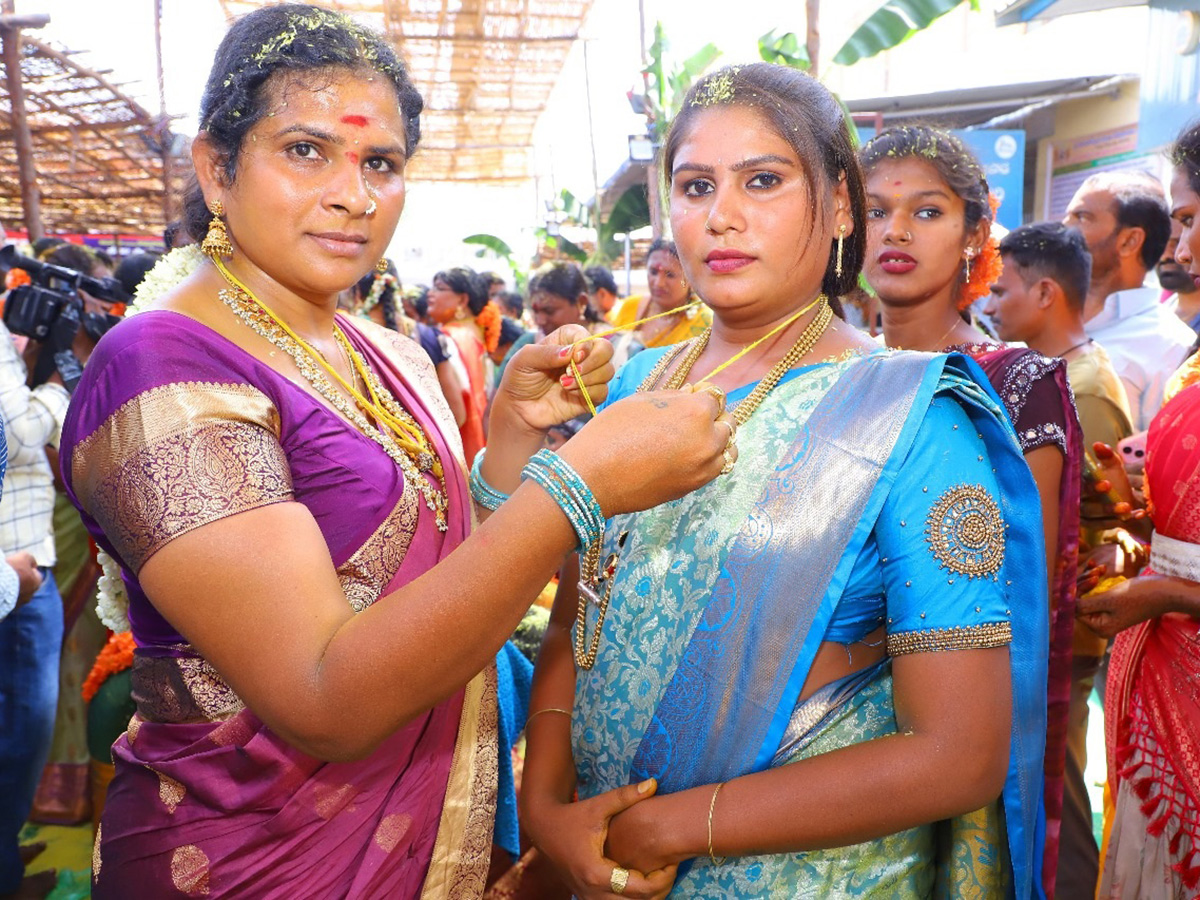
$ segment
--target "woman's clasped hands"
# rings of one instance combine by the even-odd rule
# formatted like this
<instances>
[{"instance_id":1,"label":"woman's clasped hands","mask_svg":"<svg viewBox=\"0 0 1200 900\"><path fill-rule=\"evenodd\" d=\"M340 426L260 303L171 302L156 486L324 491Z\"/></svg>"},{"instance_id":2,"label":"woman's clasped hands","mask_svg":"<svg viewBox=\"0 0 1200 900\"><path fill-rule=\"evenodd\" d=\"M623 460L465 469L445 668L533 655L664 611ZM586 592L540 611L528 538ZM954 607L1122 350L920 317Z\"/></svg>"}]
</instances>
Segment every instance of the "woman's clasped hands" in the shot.
<instances>
[{"instance_id":1,"label":"woman's clasped hands","mask_svg":"<svg viewBox=\"0 0 1200 900\"><path fill-rule=\"evenodd\" d=\"M549 857L568 886L579 900L620 896L642 900L660 900L668 895L675 881L677 867L671 866L647 872L621 866L619 861L608 857L606 848L611 820L620 813L653 796L656 786L653 778L639 783L628 785L585 800L562 803L550 801L524 805L527 827L535 844Z\"/></svg>"}]
</instances>

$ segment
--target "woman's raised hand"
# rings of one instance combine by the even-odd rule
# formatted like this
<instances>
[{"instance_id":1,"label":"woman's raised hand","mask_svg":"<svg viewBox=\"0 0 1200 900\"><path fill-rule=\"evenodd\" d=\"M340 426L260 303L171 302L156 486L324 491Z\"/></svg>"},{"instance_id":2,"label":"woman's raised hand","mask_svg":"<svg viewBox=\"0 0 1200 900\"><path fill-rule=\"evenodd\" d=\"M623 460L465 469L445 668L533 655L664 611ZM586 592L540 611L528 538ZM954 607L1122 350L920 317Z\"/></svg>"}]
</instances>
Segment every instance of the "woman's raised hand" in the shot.
<instances>
[{"instance_id":1,"label":"woman's raised hand","mask_svg":"<svg viewBox=\"0 0 1200 900\"><path fill-rule=\"evenodd\" d=\"M635 393L604 410L561 448L559 455L574 467L591 488L606 517L646 509L685 495L711 481L737 458L733 417L723 411L723 403L707 389Z\"/></svg>"},{"instance_id":2,"label":"woman's raised hand","mask_svg":"<svg viewBox=\"0 0 1200 900\"><path fill-rule=\"evenodd\" d=\"M596 406L607 397L608 383L616 372L611 362L613 351L611 344L605 339L589 340L572 348L575 343L589 338L588 330L578 325L566 325L541 340L520 349L506 367L499 391L509 409L519 417L528 428L539 431L589 412L582 390L571 369L572 356L589 396Z\"/></svg>"}]
</instances>

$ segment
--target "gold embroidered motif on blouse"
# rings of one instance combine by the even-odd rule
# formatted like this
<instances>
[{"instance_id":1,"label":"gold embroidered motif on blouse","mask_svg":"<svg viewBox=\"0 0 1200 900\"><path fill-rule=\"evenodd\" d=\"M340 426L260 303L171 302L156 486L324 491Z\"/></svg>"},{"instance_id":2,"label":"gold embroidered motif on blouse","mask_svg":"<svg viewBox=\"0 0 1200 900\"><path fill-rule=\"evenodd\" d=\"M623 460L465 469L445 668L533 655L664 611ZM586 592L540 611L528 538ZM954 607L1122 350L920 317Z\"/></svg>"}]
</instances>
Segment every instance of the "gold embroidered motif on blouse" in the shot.
<instances>
[{"instance_id":1,"label":"gold embroidered motif on blouse","mask_svg":"<svg viewBox=\"0 0 1200 900\"><path fill-rule=\"evenodd\" d=\"M976 625L894 633L887 636L886 647L889 656L897 656L906 654L974 649L987 649L1007 645L1012 642L1012 631L1009 621Z\"/></svg>"},{"instance_id":2,"label":"gold embroidered motif on blouse","mask_svg":"<svg viewBox=\"0 0 1200 900\"><path fill-rule=\"evenodd\" d=\"M926 540L940 567L972 578L995 574L1000 569L1005 553L1005 526L998 506L987 490L981 486L964 484L948 488L930 509L926 521Z\"/></svg>"}]
</instances>

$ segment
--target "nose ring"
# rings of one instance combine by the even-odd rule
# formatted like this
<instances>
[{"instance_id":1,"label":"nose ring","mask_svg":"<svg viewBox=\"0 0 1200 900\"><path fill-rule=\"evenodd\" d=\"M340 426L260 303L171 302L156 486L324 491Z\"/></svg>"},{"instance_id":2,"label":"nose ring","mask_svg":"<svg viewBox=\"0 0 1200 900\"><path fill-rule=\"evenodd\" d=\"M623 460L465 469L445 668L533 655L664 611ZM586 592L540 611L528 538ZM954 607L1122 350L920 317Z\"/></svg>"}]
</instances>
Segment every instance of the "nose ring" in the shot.
<instances>
[{"instance_id":1,"label":"nose ring","mask_svg":"<svg viewBox=\"0 0 1200 900\"><path fill-rule=\"evenodd\" d=\"M373 215L377 210L377 204L374 198L372 198L369 203L365 210L365 215Z\"/></svg>"},{"instance_id":2,"label":"nose ring","mask_svg":"<svg viewBox=\"0 0 1200 900\"><path fill-rule=\"evenodd\" d=\"M706 221L705 225L705 229L706 233L715 235L718 232L711 226L710 222Z\"/></svg>"}]
</instances>

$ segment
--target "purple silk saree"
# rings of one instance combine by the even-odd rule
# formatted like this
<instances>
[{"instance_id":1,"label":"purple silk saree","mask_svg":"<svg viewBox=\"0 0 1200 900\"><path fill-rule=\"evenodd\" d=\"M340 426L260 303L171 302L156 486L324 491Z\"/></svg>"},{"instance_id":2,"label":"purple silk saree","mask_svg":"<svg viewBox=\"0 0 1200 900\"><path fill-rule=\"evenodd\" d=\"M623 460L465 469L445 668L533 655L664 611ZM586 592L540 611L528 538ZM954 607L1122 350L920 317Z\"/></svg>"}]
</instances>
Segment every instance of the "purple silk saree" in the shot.
<instances>
[{"instance_id":1,"label":"purple silk saree","mask_svg":"<svg viewBox=\"0 0 1200 900\"><path fill-rule=\"evenodd\" d=\"M444 463L449 498L449 531L438 532L432 515L383 450L315 398L210 329L177 313L153 310L124 323L101 342L91 359L64 428L62 458L67 487L94 537L122 566L137 653L133 675L138 712L114 747L116 769L93 855L93 896L324 897L477 897L483 889L489 859L496 790L495 677L493 668L392 736L366 760L326 764L286 745L247 708L218 673L159 615L140 588L136 575L149 556L176 536L223 517L276 502L303 502L324 536L348 602L359 612L444 559L468 534L472 517L458 435L427 358L416 343L370 324L341 319L341 325L394 396L430 434ZM364 680L363 690L390 689Z\"/></svg>"}]
</instances>

